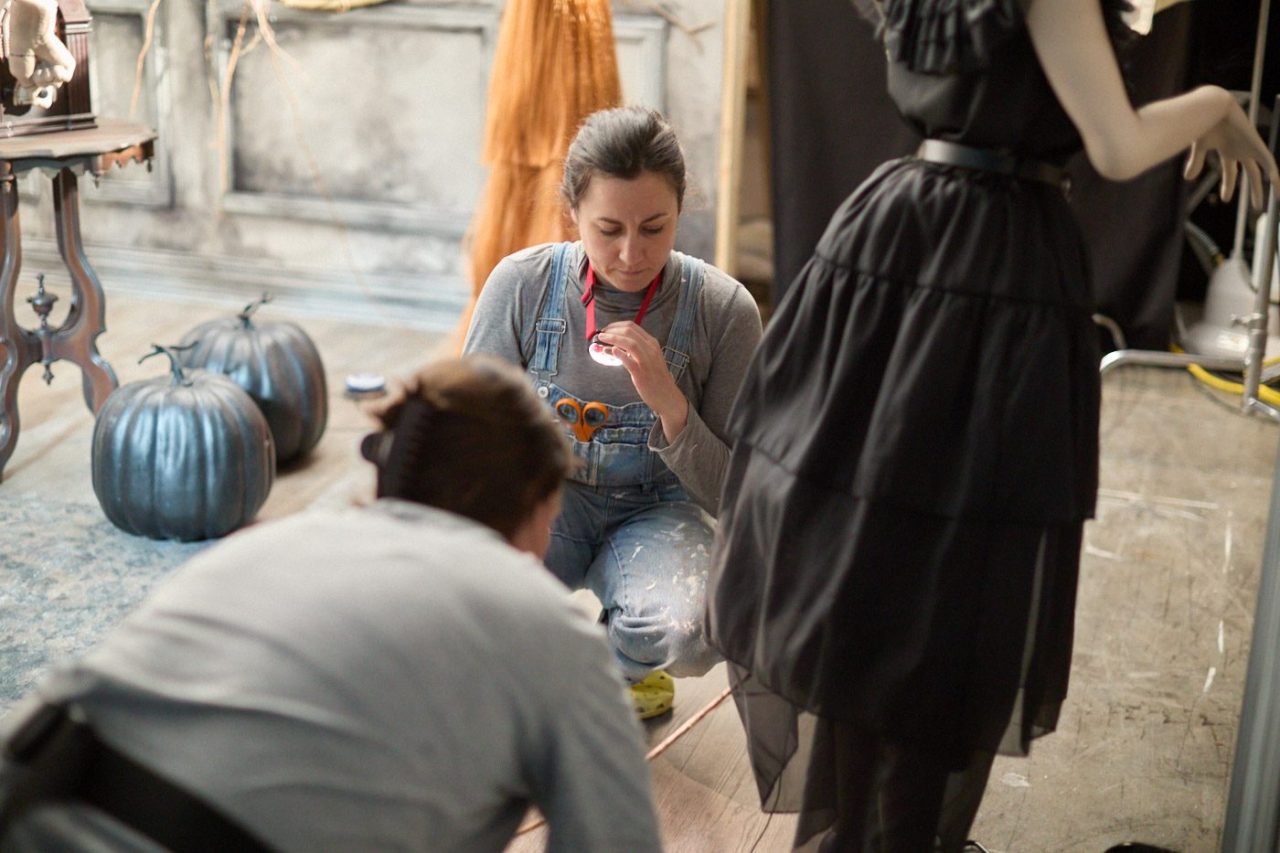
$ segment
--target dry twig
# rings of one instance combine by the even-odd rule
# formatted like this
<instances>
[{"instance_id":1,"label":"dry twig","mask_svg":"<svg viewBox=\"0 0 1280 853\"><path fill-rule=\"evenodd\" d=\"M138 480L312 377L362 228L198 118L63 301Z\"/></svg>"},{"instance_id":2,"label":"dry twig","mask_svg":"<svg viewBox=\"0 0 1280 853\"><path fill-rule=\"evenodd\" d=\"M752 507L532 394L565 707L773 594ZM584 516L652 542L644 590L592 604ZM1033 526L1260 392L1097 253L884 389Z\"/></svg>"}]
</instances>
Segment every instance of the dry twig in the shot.
<instances>
[{"instance_id":1,"label":"dry twig","mask_svg":"<svg viewBox=\"0 0 1280 853\"><path fill-rule=\"evenodd\" d=\"M698 24L690 24L686 22L669 9L669 5L658 0L624 0L626 6L639 7L659 16L695 41L701 49L698 37L701 33L714 27L715 21L709 21Z\"/></svg>"},{"instance_id":2,"label":"dry twig","mask_svg":"<svg viewBox=\"0 0 1280 853\"><path fill-rule=\"evenodd\" d=\"M143 43L141 47L136 61L134 86L131 96L128 117L131 119L135 117L142 86L145 63L154 39L155 22L161 0L152 0L147 12L145 20Z\"/></svg>"}]
</instances>

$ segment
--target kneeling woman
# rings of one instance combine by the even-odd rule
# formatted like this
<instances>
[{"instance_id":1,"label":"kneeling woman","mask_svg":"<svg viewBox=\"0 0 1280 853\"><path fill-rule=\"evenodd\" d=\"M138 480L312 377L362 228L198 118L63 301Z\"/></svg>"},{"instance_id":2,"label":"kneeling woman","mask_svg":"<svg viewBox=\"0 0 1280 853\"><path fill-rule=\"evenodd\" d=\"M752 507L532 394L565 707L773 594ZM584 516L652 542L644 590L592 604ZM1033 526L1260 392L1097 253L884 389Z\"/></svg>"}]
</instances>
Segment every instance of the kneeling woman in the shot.
<instances>
[{"instance_id":1,"label":"kneeling woman","mask_svg":"<svg viewBox=\"0 0 1280 853\"><path fill-rule=\"evenodd\" d=\"M702 635L706 579L713 538L713 520L729 454L725 439L726 418L762 329L758 309L745 288L720 270L673 250L685 188L685 162L673 130L658 113L636 107L596 112L585 121L567 153L561 192L582 241L531 247L501 261L483 289L463 350L497 354L526 368L536 389L573 437L580 466L567 489L545 563L571 588L589 588L601 601L611 647L630 682L640 716L653 716L670 708L670 677L702 674L718 659Z\"/></svg>"}]
</instances>

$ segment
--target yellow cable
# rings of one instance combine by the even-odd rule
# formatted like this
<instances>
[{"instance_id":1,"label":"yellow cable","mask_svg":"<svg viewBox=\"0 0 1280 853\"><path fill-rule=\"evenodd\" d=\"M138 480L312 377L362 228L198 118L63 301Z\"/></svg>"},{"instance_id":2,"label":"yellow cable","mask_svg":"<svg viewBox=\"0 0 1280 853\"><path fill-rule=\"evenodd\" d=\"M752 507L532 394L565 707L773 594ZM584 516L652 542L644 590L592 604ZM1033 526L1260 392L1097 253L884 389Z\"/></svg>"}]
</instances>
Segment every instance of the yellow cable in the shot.
<instances>
[{"instance_id":1,"label":"yellow cable","mask_svg":"<svg viewBox=\"0 0 1280 853\"><path fill-rule=\"evenodd\" d=\"M1209 386L1219 390L1237 395L1242 395L1244 391L1244 385L1224 379L1211 373L1199 365L1189 365L1187 369L1199 381ZM1275 407L1280 407L1280 393L1266 385L1259 384L1258 392L1259 400Z\"/></svg>"},{"instance_id":2,"label":"yellow cable","mask_svg":"<svg viewBox=\"0 0 1280 853\"><path fill-rule=\"evenodd\" d=\"M1243 395L1244 389L1243 384L1224 379L1210 372L1201 366L1192 364L1186 369L1200 382L1218 390L1237 395ZM1260 384L1258 395L1261 401L1276 407L1280 407L1280 392L1264 384ZM1280 357L1275 357L1263 361L1263 367L1280 363ZM1185 351L1177 345L1171 345L1171 351L1181 353Z\"/></svg>"}]
</instances>

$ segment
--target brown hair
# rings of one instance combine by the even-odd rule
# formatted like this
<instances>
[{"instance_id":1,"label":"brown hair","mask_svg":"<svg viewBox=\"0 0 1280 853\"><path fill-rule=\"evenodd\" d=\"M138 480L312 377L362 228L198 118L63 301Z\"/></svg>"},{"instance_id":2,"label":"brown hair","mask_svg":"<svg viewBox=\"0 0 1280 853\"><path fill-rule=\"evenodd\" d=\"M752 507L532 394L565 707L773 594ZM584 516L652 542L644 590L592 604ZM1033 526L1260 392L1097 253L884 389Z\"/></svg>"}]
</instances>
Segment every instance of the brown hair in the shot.
<instances>
[{"instance_id":1,"label":"brown hair","mask_svg":"<svg viewBox=\"0 0 1280 853\"><path fill-rule=\"evenodd\" d=\"M533 392L525 376L513 366L488 356L472 356L433 362L414 375L404 395L374 414L385 428L364 438L361 453L378 467L377 494L441 508L481 522L508 538L528 519L538 504L556 492L575 465L565 436L546 407Z\"/></svg>"},{"instance_id":2,"label":"brown hair","mask_svg":"<svg viewBox=\"0 0 1280 853\"><path fill-rule=\"evenodd\" d=\"M561 188L562 198L569 207L576 209L596 173L629 180L639 177L644 172L654 172L668 179L676 195L678 209L682 209L686 186L686 174L684 157L674 130L661 114L654 110L636 106L600 110L590 115L579 128L565 158Z\"/></svg>"}]
</instances>

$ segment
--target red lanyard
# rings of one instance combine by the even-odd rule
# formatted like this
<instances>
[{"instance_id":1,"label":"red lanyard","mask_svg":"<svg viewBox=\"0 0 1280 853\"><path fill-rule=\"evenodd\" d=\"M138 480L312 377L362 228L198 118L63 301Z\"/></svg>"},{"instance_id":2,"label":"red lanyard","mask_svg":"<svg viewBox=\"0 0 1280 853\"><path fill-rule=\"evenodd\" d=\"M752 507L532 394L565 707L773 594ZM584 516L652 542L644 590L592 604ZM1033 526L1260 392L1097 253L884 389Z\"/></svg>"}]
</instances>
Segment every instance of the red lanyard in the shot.
<instances>
[{"instance_id":1,"label":"red lanyard","mask_svg":"<svg viewBox=\"0 0 1280 853\"><path fill-rule=\"evenodd\" d=\"M598 333L596 326L595 311L594 289L596 282L596 276L593 268L588 262L588 267L584 292L581 300L585 307L586 313L586 337L587 341L593 341ZM640 308L634 320L635 324L640 325L646 313L652 299L660 286L665 268L659 271L653 280L648 286Z\"/></svg>"}]
</instances>

